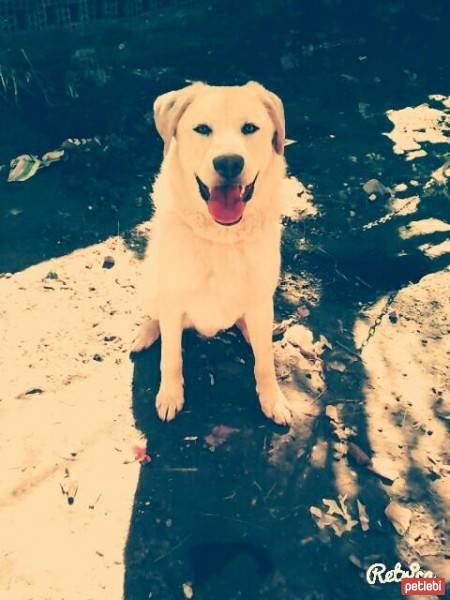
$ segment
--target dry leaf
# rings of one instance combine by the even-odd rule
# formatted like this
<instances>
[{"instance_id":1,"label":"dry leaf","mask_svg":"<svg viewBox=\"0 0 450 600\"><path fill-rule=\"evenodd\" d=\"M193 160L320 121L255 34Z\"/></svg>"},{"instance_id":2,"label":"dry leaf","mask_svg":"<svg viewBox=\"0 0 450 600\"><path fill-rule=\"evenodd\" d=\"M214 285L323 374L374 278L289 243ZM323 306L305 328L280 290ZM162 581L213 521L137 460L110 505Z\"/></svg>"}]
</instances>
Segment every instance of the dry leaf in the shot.
<instances>
[{"instance_id":1,"label":"dry leaf","mask_svg":"<svg viewBox=\"0 0 450 600\"><path fill-rule=\"evenodd\" d=\"M320 529L327 527L331 527L335 534L339 537L346 531L351 531L357 523L351 516L345 503L346 499L346 496L339 495L338 497L339 505L334 499L322 499L323 504L328 508L327 512L324 512L317 507L313 506L310 507L311 514L317 518L316 523Z\"/></svg>"},{"instance_id":2,"label":"dry leaf","mask_svg":"<svg viewBox=\"0 0 450 600\"><path fill-rule=\"evenodd\" d=\"M327 363L328 368L342 373L346 371L346 366L342 362L336 361L331 361Z\"/></svg>"},{"instance_id":3,"label":"dry leaf","mask_svg":"<svg viewBox=\"0 0 450 600\"><path fill-rule=\"evenodd\" d=\"M319 342L316 342L321 345L323 351L323 348L327 348L330 350L334 349L333 348L332 344L329 341L324 335L320 335Z\"/></svg>"},{"instance_id":4,"label":"dry leaf","mask_svg":"<svg viewBox=\"0 0 450 600\"><path fill-rule=\"evenodd\" d=\"M135 460L139 461L141 464L145 464L150 462L152 458L148 455L146 446L141 447L141 446L136 445L134 446L133 447L133 451L135 456Z\"/></svg>"},{"instance_id":5,"label":"dry leaf","mask_svg":"<svg viewBox=\"0 0 450 600\"><path fill-rule=\"evenodd\" d=\"M278 323L275 323L273 327L272 334L275 337L284 334L292 322L291 318L282 321Z\"/></svg>"},{"instance_id":6,"label":"dry leaf","mask_svg":"<svg viewBox=\"0 0 450 600\"><path fill-rule=\"evenodd\" d=\"M239 431L238 429L223 425L220 425L213 428L210 434L205 437L205 440L208 445L212 447L217 447L223 444L231 434L235 433Z\"/></svg>"},{"instance_id":7,"label":"dry leaf","mask_svg":"<svg viewBox=\"0 0 450 600\"><path fill-rule=\"evenodd\" d=\"M412 514L411 510L397 503L392 501L387 506L385 510L385 515L390 521L397 532L402 536L404 536L409 528L411 522Z\"/></svg>"},{"instance_id":8,"label":"dry leaf","mask_svg":"<svg viewBox=\"0 0 450 600\"><path fill-rule=\"evenodd\" d=\"M194 596L192 586L190 582L184 582L182 586L184 596L189 600L191 600L193 597Z\"/></svg>"},{"instance_id":9,"label":"dry leaf","mask_svg":"<svg viewBox=\"0 0 450 600\"><path fill-rule=\"evenodd\" d=\"M333 421L337 422L339 419L338 410L336 406L332 405L327 405L325 411L326 416Z\"/></svg>"},{"instance_id":10,"label":"dry leaf","mask_svg":"<svg viewBox=\"0 0 450 600\"><path fill-rule=\"evenodd\" d=\"M284 342L288 342L294 346L300 347L307 352L314 353L313 333L306 327L302 325L298 324L294 324L286 330L283 340Z\"/></svg>"},{"instance_id":11,"label":"dry leaf","mask_svg":"<svg viewBox=\"0 0 450 600\"><path fill-rule=\"evenodd\" d=\"M369 465L367 465L367 469L379 476L392 482L399 477L399 473L395 468L390 460L382 457L378 457L374 456L371 460Z\"/></svg>"},{"instance_id":12,"label":"dry leaf","mask_svg":"<svg viewBox=\"0 0 450 600\"><path fill-rule=\"evenodd\" d=\"M364 569L364 566L361 561L356 555L352 554L351 553L348 557L349 561L355 566L359 569Z\"/></svg>"},{"instance_id":13,"label":"dry leaf","mask_svg":"<svg viewBox=\"0 0 450 600\"><path fill-rule=\"evenodd\" d=\"M356 503L357 501L358 514L361 527L364 532L370 529L369 528L370 523L366 509L364 504L363 504L357 499Z\"/></svg>"}]
</instances>

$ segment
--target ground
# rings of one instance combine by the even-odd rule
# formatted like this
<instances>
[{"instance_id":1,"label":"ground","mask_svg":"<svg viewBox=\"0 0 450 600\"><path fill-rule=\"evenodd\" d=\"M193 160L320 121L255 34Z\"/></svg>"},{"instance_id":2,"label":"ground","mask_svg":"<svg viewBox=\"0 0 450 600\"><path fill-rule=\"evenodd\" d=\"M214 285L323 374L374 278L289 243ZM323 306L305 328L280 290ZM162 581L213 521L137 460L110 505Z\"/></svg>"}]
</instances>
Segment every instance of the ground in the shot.
<instances>
[{"instance_id":1,"label":"ground","mask_svg":"<svg viewBox=\"0 0 450 600\"><path fill-rule=\"evenodd\" d=\"M163 9L148 22L109 24L90 30L5 37L0 62L1 325L0 456L0 598L11 600L193 598L221 600L256 598L315 600L400 597L399 583L367 583L365 573L371 563L412 564L447 578L445 520L449 504L448 467L449 261L448 64L445 39L448 8L444 2L418 9L416 3L390 2L363 10L352 3L322 2L307 7L289 1L248 6L238 21L213 3L207 11L195 5ZM282 275L276 297L277 324L274 339L279 377L297 415L291 430L272 425L260 412L254 389L251 352L236 329L207 341L188 331L184 340L186 407L173 423L160 423L153 408L158 381L159 343L141 355L130 358L128 349L142 319L139 290L151 205L147 196L161 157L161 144L152 126L150 108L155 95L197 79L226 83L257 79L278 93L285 102L288 138L297 142L286 147L290 178L286 183ZM63 148L43 163L34 158L11 169L9 161L22 154L37 156ZM35 174L23 181L7 181L32 170Z\"/></svg>"}]
</instances>

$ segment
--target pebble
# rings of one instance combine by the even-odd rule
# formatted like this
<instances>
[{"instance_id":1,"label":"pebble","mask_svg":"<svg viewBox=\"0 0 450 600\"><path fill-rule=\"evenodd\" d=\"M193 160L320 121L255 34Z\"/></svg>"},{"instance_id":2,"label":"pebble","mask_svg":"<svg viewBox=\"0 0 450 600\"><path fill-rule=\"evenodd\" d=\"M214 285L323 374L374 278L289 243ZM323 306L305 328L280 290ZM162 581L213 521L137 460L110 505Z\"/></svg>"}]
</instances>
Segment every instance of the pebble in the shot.
<instances>
[{"instance_id":1,"label":"pebble","mask_svg":"<svg viewBox=\"0 0 450 600\"><path fill-rule=\"evenodd\" d=\"M102 267L106 269L111 269L115 264L115 259L111 256L106 256L104 259L104 261Z\"/></svg>"}]
</instances>

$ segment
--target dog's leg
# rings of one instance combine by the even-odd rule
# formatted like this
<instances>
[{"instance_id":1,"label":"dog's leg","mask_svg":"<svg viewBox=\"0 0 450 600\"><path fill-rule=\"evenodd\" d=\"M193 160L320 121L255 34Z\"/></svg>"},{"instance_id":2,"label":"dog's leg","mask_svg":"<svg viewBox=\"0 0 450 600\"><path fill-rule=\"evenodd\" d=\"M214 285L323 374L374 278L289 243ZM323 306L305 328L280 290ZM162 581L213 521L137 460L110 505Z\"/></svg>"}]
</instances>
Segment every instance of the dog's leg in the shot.
<instances>
[{"instance_id":1,"label":"dog's leg","mask_svg":"<svg viewBox=\"0 0 450 600\"><path fill-rule=\"evenodd\" d=\"M131 352L135 353L140 352L148 348L159 338L160 334L159 321L151 318L147 318L143 323L140 328L138 334L133 343L131 348Z\"/></svg>"},{"instance_id":2,"label":"dog's leg","mask_svg":"<svg viewBox=\"0 0 450 600\"><path fill-rule=\"evenodd\" d=\"M273 314L273 305L271 301L250 309L245 315L245 320L255 360L255 375L257 390L262 410L266 416L281 425L289 424L292 419L292 414L287 401L280 389L276 378L272 340Z\"/></svg>"},{"instance_id":3,"label":"dog's leg","mask_svg":"<svg viewBox=\"0 0 450 600\"><path fill-rule=\"evenodd\" d=\"M160 418L167 421L172 420L182 408L184 402L183 387L182 362L182 314L177 314L176 311L165 309L161 311L159 324L161 332L161 381L159 391L156 398L156 408Z\"/></svg>"},{"instance_id":4,"label":"dog's leg","mask_svg":"<svg viewBox=\"0 0 450 600\"><path fill-rule=\"evenodd\" d=\"M247 325L244 317L240 317L236 322L236 325L247 343L250 344L250 339Z\"/></svg>"}]
</instances>

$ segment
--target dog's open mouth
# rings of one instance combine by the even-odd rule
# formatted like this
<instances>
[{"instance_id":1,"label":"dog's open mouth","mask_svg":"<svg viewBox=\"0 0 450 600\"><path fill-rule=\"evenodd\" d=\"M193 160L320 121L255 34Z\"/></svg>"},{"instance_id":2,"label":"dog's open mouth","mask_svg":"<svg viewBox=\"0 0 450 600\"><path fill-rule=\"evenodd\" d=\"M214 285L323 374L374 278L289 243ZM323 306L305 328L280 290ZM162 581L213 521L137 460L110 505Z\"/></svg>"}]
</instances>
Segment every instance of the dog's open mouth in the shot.
<instances>
[{"instance_id":1,"label":"dog's open mouth","mask_svg":"<svg viewBox=\"0 0 450 600\"><path fill-rule=\"evenodd\" d=\"M196 174L196 180L198 184L201 197L207 204L209 212L216 222L222 225L227 226L235 225L241 221L246 204L252 197L256 180L258 175L256 175L252 183L246 186L238 185L237 184L217 186L209 189Z\"/></svg>"}]
</instances>

